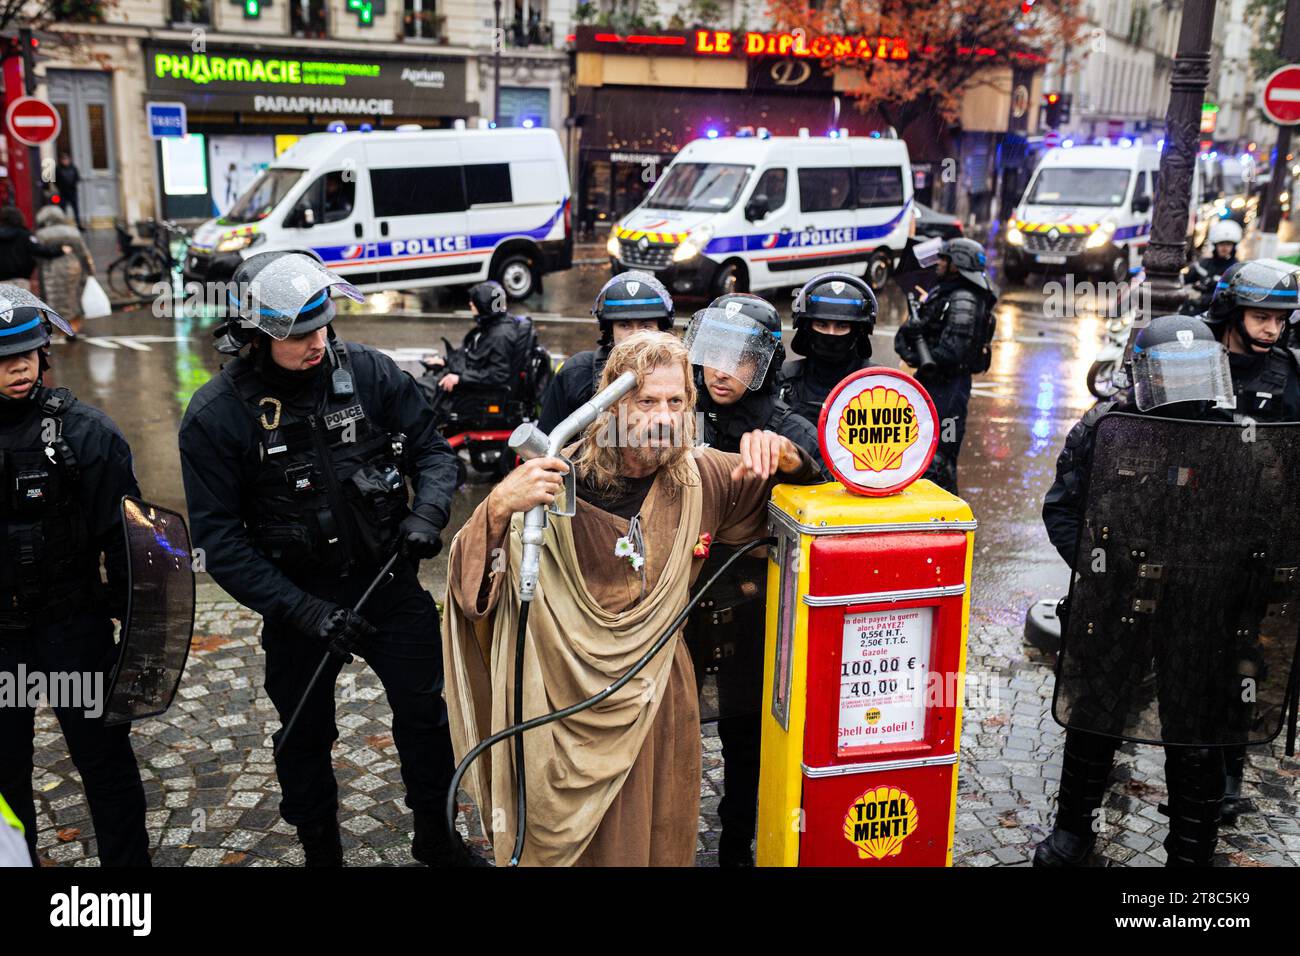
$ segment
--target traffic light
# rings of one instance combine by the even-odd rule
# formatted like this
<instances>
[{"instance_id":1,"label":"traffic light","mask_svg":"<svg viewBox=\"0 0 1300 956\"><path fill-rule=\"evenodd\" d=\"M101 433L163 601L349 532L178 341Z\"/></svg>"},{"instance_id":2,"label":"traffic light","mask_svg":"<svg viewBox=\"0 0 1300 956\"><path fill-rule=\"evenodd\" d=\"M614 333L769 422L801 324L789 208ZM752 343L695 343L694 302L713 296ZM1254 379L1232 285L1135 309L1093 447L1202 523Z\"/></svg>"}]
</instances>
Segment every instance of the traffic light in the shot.
<instances>
[{"instance_id":1,"label":"traffic light","mask_svg":"<svg viewBox=\"0 0 1300 956\"><path fill-rule=\"evenodd\" d=\"M1069 124L1071 120L1072 94L1068 93L1059 94L1058 106L1058 120L1061 125Z\"/></svg>"},{"instance_id":2,"label":"traffic light","mask_svg":"<svg viewBox=\"0 0 1300 956\"><path fill-rule=\"evenodd\" d=\"M1043 94L1042 100L1043 118L1043 125L1056 130L1061 124L1061 94L1054 92Z\"/></svg>"}]
</instances>

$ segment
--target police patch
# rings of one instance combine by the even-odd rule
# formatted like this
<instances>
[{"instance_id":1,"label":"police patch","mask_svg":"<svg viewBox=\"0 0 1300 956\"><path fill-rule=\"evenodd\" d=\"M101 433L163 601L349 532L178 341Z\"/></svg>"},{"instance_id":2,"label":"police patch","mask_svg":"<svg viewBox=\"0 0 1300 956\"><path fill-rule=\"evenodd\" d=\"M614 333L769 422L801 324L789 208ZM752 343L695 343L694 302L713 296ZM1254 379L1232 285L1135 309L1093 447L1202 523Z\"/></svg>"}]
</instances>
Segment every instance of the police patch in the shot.
<instances>
[{"instance_id":1,"label":"police patch","mask_svg":"<svg viewBox=\"0 0 1300 956\"><path fill-rule=\"evenodd\" d=\"M830 285L833 292L837 295L843 292L845 286L845 282L836 280L838 281L832 281Z\"/></svg>"},{"instance_id":2,"label":"police patch","mask_svg":"<svg viewBox=\"0 0 1300 956\"><path fill-rule=\"evenodd\" d=\"M741 309L741 303L734 301L728 301L724 306L726 315L730 318L735 316Z\"/></svg>"},{"instance_id":3,"label":"police patch","mask_svg":"<svg viewBox=\"0 0 1300 956\"><path fill-rule=\"evenodd\" d=\"M626 286L629 294L635 296L640 288L640 284L639 281L629 281Z\"/></svg>"},{"instance_id":4,"label":"police patch","mask_svg":"<svg viewBox=\"0 0 1300 956\"><path fill-rule=\"evenodd\" d=\"M364 418L364 412L361 405L358 403L343 409L324 415L325 426L329 429L335 429Z\"/></svg>"}]
</instances>

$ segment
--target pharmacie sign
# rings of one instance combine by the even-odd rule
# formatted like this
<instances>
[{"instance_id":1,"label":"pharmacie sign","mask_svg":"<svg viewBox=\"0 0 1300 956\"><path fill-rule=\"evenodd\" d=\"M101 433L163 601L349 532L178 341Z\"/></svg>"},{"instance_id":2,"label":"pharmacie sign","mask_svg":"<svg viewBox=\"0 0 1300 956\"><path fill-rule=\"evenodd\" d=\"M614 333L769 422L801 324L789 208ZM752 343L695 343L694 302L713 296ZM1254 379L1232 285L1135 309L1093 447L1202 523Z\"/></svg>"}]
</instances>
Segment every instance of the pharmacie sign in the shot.
<instances>
[{"instance_id":1,"label":"pharmacie sign","mask_svg":"<svg viewBox=\"0 0 1300 956\"><path fill-rule=\"evenodd\" d=\"M463 60L444 58L404 59L375 56L342 57L318 55L314 51L252 48L212 48L197 54L187 46L150 45L146 47L147 86L151 95L165 93L183 100L193 108L264 113L364 115L468 115L465 99L465 69Z\"/></svg>"}]
</instances>

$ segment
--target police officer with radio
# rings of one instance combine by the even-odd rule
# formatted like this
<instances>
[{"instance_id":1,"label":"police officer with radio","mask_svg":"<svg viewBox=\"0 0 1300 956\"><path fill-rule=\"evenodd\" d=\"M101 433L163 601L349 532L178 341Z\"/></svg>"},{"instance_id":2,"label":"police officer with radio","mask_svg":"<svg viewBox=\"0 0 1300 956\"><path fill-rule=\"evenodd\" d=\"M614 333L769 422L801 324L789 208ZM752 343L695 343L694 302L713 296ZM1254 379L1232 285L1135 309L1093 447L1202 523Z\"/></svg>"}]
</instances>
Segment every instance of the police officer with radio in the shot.
<instances>
[{"instance_id":1,"label":"police officer with radio","mask_svg":"<svg viewBox=\"0 0 1300 956\"><path fill-rule=\"evenodd\" d=\"M118 658L112 619L124 617L128 594L128 562L121 507L124 495L139 496L130 447L115 424L102 411L78 401L67 388L45 387L51 325L70 335L70 326L45 303L13 285L0 285L0 505L0 673L94 674L105 690ZM105 725L104 700L52 701L73 762L83 782L103 866L149 866L145 795L129 737L130 724ZM22 703L0 707L0 800L7 802L20 822L32 860L36 862L36 815L32 791L34 710Z\"/></svg>"},{"instance_id":2,"label":"police officer with radio","mask_svg":"<svg viewBox=\"0 0 1300 956\"><path fill-rule=\"evenodd\" d=\"M763 637L766 625L767 557L764 553L742 559L708 591L684 629L700 685L711 674L717 678L717 723L724 763L724 794L718 808L722 827L718 851L720 867L752 866L760 761ZM738 453L742 436L756 429L771 431L791 440L821 466L816 430L777 395L777 378L785 357L778 309L758 295L729 292L694 316L686 338L696 376L701 441L723 452ZM711 543L697 581L701 587L736 549Z\"/></svg>"},{"instance_id":3,"label":"police officer with radio","mask_svg":"<svg viewBox=\"0 0 1300 956\"><path fill-rule=\"evenodd\" d=\"M934 459L925 476L955 495L957 491L957 464L966 424L973 375L986 371L991 363L991 342L995 329L994 306L997 294L985 270L986 258L982 247L973 240L961 238L946 240L940 248L936 268L939 281L895 336L895 348L900 357L918 370L916 376L932 397L940 424L940 436Z\"/></svg>"},{"instance_id":4,"label":"police officer with radio","mask_svg":"<svg viewBox=\"0 0 1300 956\"><path fill-rule=\"evenodd\" d=\"M298 830L308 866L340 866L342 855L331 747L337 735L333 681L352 652L361 655L381 679L393 712L393 735L414 820L413 857L429 865L463 865L472 859L461 842L450 842L440 818L454 764L445 705L438 614L433 600L417 581L418 561L438 554L457 478L457 459L435 428L434 415L414 380L376 350L336 337L334 291L360 301L361 293L331 272L310 252L285 251L256 254L243 261L234 277L238 316L221 328L217 348L236 357L196 394L184 416L178 440L193 536L214 579L234 597L263 616L267 691L284 724L297 706L327 648L333 650L330 665L305 699L293 733L284 743L284 727L275 734L277 775L282 789L281 816ZM403 557L360 614L350 610L396 549Z\"/></svg>"},{"instance_id":5,"label":"police officer with radio","mask_svg":"<svg viewBox=\"0 0 1300 956\"><path fill-rule=\"evenodd\" d=\"M1152 319L1138 334L1133 347L1133 388L1095 406L1070 431L1057 461L1055 481L1045 498L1041 514L1052 545L1074 569L1093 467L1098 423L1110 411L1201 421L1227 421L1230 414L1219 406L1231 388L1227 360L1205 323L1195 317L1168 315ZM1050 836L1035 849L1034 866L1079 866L1088 857L1099 829L1100 809L1120 738L1070 726L1066 733L1056 819ZM1167 746L1165 763L1170 829L1164 844L1169 866L1210 865L1217 841L1220 801L1223 795L1223 754L1215 747ZM1124 670L1122 661L1113 664L1108 674L1093 677L1093 696L1075 703L1075 715L1101 709L1103 698L1113 711L1142 689L1129 684L1141 679ZM1183 677L1178 667L1156 668L1160 694L1175 697L1169 684ZM1108 680L1116 685L1103 693ZM1111 577L1121 578L1120 568Z\"/></svg>"},{"instance_id":6,"label":"police officer with radio","mask_svg":"<svg viewBox=\"0 0 1300 956\"><path fill-rule=\"evenodd\" d=\"M816 428L822 408L831 390L847 376L871 365L872 341L878 310L877 299L865 280L844 272L828 272L810 279L796 294L793 309L794 336L790 347L803 358L788 359L781 370L780 395L795 412Z\"/></svg>"},{"instance_id":7,"label":"police officer with radio","mask_svg":"<svg viewBox=\"0 0 1300 956\"><path fill-rule=\"evenodd\" d=\"M673 302L670 294L660 281L649 273L634 270L622 273L609 280L598 293L591 312L599 324L600 337L596 349L577 353L566 360L549 384L544 394L537 427L547 433L594 396L610 350L636 332L650 330L671 331L673 327Z\"/></svg>"}]
</instances>

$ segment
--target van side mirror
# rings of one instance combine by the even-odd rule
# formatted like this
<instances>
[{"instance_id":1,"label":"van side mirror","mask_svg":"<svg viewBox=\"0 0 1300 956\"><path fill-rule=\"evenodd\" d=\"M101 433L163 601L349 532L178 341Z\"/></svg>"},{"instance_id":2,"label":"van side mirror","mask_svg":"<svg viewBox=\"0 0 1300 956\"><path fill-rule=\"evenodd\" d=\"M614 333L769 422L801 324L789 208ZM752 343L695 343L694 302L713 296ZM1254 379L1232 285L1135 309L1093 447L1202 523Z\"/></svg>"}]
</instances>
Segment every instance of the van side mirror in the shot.
<instances>
[{"instance_id":1,"label":"van side mirror","mask_svg":"<svg viewBox=\"0 0 1300 956\"><path fill-rule=\"evenodd\" d=\"M301 205L296 207L286 224L291 227L302 228L311 228L316 224L316 220L314 210L310 205Z\"/></svg>"},{"instance_id":2,"label":"van side mirror","mask_svg":"<svg viewBox=\"0 0 1300 956\"><path fill-rule=\"evenodd\" d=\"M768 197L764 194L757 194L750 199L745 208L745 218L749 221L756 221L765 217L770 211Z\"/></svg>"},{"instance_id":3,"label":"van side mirror","mask_svg":"<svg viewBox=\"0 0 1300 956\"><path fill-rule=\"evenodd\" d=\"M1134 212L1141 213L1147 212L1151 207L1151 196L1144 194L1133 197L1132 208Z\"/></svg>"}]
</instances>

